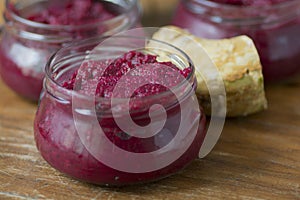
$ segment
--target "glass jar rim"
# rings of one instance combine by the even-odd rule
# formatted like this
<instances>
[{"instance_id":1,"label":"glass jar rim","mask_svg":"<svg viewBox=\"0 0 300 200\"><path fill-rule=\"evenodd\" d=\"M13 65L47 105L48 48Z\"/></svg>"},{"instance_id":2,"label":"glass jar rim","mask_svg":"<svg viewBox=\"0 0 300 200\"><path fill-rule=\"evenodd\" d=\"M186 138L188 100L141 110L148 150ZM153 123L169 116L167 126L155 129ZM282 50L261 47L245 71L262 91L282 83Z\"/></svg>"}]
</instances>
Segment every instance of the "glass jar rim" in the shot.
<instances>
[{"instance_id":1,"label":"glass jar rim","mask_svg":"<svg viewBox=\"0 0 300 200\"><path fill-rule=\"evenodd\" d=\"M46 24L33 21L27 19L18 15L11 9L9 4L9 0L6 0L6 8L5 13L7 12L7 13L12 19L21 24L34 28L36 28L48 30L68 30L72 29L73 30L86 28L95 26L95 25L99 26L112 24L125 17L130 10L134 9L138 2L138 0L130 0L130 7L129 7L125 10L111 19L104 20L96 20L92 22L80 25L60 25ZM141 7L137 6L139 14L140 16L141 11ZM7 21L6 14L5 15L4 13L4 17Z\"/></svg>"},{"instance_id":2,"label":"glass jar rim","mask_svg":"<svg viewBox=\"0 0 300 200\"><path fill-rule=\"evenodd\" d=\"M98 36L74 42L60 49L53 54L48 61L46 65L45 70L44 89L55 97L62 101L66 101L72 99L73 97L84 100L91 101L97 101L106 102L111 101L111 98L99 97L85 95L73 90L68 89L63 87L53 76L53 71L61 62L65 62L71 58L62 59L57 62L53 63L58 55L62 53L67 49L82 45L90 44L98 44L104 40L109 38L112 36ZM184 68L191 68L191 71L185 79L187 79L181 82L174 87L178 88L178 89L186 85L186 80L194 87L190 89L195 90L196 84L195 68L193 63L189 56L185 52L171 44L159 40L153 39L149 37L127 36L113 36L113 37L130 39L152 41L168 46L180 53L183 58L186 59L187 66ZM143 97L135 98L140 101L147 100L151 100L165 97L170 95L172 93L169 91L165 91L158 94ZM128 98L113 98L118 102L123 102L128 100ZM188 94L192 90L188 90L185 94Z\"/></svg>"},{"instance_id":3,"label":"glass jar rim","mask_svg":"<svg viewBox=\"0 0 300 200\"><path fill-rule=\"evenodd\" d=\"M280 20L286 20L298 15L300 15L300 0L290 0L288 1L270 5L258 6L240 6L222 3L215 2L208 0L191 0L186 2L185 7L190 11L195 14L202 14L204 13L209 16L205 16L215 23L227 23L242 26L263 24L267 24L279 21ZM204 9L207 9L216 14L213 15L210 13L208 14L204 12ZM277 17L272 16L273 12L276 12ZM238 15L238 17L232 17L233 14ZM254 12L257 15L253 15Z\"/></svg>"}]
</instances>

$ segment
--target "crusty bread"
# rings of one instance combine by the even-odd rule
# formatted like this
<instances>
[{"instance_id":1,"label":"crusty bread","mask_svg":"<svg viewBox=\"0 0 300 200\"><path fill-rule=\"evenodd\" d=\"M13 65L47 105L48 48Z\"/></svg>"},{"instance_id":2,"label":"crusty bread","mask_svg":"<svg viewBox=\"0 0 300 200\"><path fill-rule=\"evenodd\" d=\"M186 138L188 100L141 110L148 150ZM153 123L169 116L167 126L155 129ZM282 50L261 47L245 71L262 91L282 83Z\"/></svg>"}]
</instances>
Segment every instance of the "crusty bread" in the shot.
<instances>
[{"instance_id":1,"label":"crusty bread","mask_svg":"<svg viewBox=\"0 0 300 200\"><path fill-rule=\"evenodd\" d=\"M240 36L228 39L217 40L203 39L195 36L180 28L173 26L167 26L159 29L153 36L154 39L163 41L173 45L184 51L192 58L197 56L197 52L187 43L192 42L197 42L204 48L211 59L218 69L223 79L225 87L227 99L227 116L233 117L238 116L244 116L261 111L267 108L267 102L265 97L264 86L261 64L258 53L252 40L246 36ZM196 70L198 85L196 94L200 103L204 109L205 113L209 115L211 111L210 96L202 75ZM184 36L194 39L192 40L186 40ZM193 60L196 68L200 66Z\"/></svg>"}]
</instances>

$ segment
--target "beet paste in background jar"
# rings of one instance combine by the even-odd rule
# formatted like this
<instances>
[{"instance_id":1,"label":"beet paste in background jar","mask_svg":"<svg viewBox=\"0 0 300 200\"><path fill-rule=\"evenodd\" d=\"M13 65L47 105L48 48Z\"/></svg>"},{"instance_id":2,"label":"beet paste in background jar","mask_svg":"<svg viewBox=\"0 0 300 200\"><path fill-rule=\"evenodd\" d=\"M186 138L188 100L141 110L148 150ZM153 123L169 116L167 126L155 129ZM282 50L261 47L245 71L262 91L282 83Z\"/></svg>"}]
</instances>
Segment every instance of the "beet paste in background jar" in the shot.
<instances>
[{"instance_id":1,"label":"beet paste in background jar","mask_svg":"<svg viewBox=\"0 0 300 200\"><path fill-rule=\"evenodd\" d=\"M258 1L252 0L181 0L173 19L172 23L177 26L187 29L194 34L200 37L216 39L226 38L244 34L250 36L254 41L259 53L263 67L264 76L266 81L277 81L287 78L300 71L300 0L262 0Z\"/></svg>"},{"instance_id":2,"label":"beet paste in background jar","mask_svg":"<svg viewBox=\"0 0 300 200\"><path fill-rule=\"evenodd\" d=\"M112 34L135 27L139 23L140 11L137 0L114 0L110 1L100 0L35 0L31 1L17 0L6 0L6 9L4 14L5 20L5 25L2 33L0 45L0 74L4 82L7 85L18 94L28 99L36 101L38 100L42 86L42 81L44 77L44 67L51 54L66 44L78 39L82 39L94 36Z\"/></svg>"},{"instance_id":3,"label":"beet paste in background jar","mask_svg":"<svg viewBox=\"0 0 300 200\"><path fill-rule=\"evenodd\" d=\"M43 158L52 166L58 170L76 179L102 185L112 185L116 186L143 183L160 179L178 172L198 157L199 151L206 134L205 116L199 106L195 95L196 79L194 66L186 54L178 49L165 43L145 38L119 37L114 37L109 45L104 48L95 48L104 38L95 38L86 40L61 49L51 58L46 67L46 75L44 88L34 122L34 128L36 144ZM150 42L158 46L166 55L168 62L159 62L155 53L144 47L132 48L133 43L144 45ZM163 106L164 112L159 111L154 105ZM157 125L165 120L163 127L156 129ZM129 53L127 49L137 49ZM162 50L172 48L170 52ZM153 130L159 131L153 135ZM120 126L119 120L123 121ZM118 101L113 104L113 100Z\"/></svg>"}]
</instances>

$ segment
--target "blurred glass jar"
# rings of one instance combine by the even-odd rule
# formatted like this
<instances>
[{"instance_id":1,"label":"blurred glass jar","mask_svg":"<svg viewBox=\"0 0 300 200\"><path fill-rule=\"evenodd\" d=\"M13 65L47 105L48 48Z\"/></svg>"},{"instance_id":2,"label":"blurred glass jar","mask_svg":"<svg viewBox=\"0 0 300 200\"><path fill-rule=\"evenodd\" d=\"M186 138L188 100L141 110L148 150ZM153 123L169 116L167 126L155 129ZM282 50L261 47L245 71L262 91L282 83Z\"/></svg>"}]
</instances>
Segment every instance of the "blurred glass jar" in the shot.
<instances>
[{"instance_id":1,"label":"blurred glass jar","mask_svg":"<svg viewBox=\"0 0 300 200\"><path fill-rule=\"evenodd\" d=\"M28 99L36 101L38 100L42 87L42 81L44 77L44 67L51 54L66 44L76 40L99 35L109 35L138 26L140 22L140 7L137 0L100 0L105 8L115 16L105 20L96 19L88 23L72 25L47 24L29 20L28 21L27 17L46 9L50 6L63 6L73 1L67 0L16 0L6 0L6 8L4 13L5 23L2 33L0 44L0 74L4 83L18 94Z\"/></svg>"},{"instance_id":2,"label":"blurred glass jar","mask_svg":"<svg viewBox=\"0 0 300 200\"><path fill-rule=\"evenodd\" d=\"M284 79L300 71L300 0L291 0L279 3L259 6L242 6L232 5L205 0L181 0L173 19L172 23L180 27L188 29L192 33L200 37L216 39L226 38L244 34L250 36L254 41L259 53L263 67L263 71L266 81L275 81Z\"/></svg>"}]
</instances>

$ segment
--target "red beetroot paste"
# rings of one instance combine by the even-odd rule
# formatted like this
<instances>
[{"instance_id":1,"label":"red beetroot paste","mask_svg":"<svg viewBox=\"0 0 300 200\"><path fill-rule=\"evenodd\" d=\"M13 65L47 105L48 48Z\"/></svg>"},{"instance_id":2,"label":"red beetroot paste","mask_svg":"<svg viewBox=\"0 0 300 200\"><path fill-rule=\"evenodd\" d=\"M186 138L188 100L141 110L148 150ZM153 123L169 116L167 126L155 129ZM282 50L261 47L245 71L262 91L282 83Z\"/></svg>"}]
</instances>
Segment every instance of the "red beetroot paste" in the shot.
<instances>
[{"instance_id":1,"label":"red beetroot paste","mask_svg":"<svg viewBox=\"0 0 300 200\"><path fill-rule=\"evenodd\" d=\"M96 21L102 20L104 21L112 18L116 15L106 10L101 2L92 0L72 0L67 3L63 6L59 5L54 5L40 12L28 16L27 19L33 21L45 24L58 25L80 25L91 22Z\"/></svg>"},{"instance_id":2,"label":"red beetroot paste","mask_svg":"<svg viewBox=\"0 0 300 200\"><path fill-rule=\"evenodd\" d=\"M35 137L38 148L45 160L55 168L75 178L96 184L123 185L147 182L159 179L175 173L184 167L197 157L205 135L205 116L201 115L198 131L191 145L182 156L172 163L162 169L150 172L142 173L134 173L122 172L105 165L93 157L83 144L79 137L75 127L70 105L64 103L54 102L52 96L46 93L41 102L35 121ZM65 81L60 81L63 87L87 95L95 95L88 84L97 84L96 96L110 99L112 92L117 81L126 74L129 82L133 85L143 79L151 78L152 82L137 89L132 96L133 99L141 100L138 106L132 106L130 112L132 119L141 126L146 125L150 123L148 113L142 109L149 108L144 98L153 97L169 90L159 84L155 84L156 80L163 78L166 84L176 87L179 83L179 77L187 77L192 73L191 68L180 70L175 65L170 62L158 62L155 56L132 51L115 60L109 62L108 67L102 62L92 61L84 62L75 72L64 77ZM137 153L145 153L154 151L163 147L169 143L176 135L180 121L180 105L175 103L171 108L167 109L167 119L163 130L156 135L148 138L141 138L128 135L120 129L112 117L98 117L98 122L104 131L107 138L115 145L127 151ZM143 66L148 64L154 67L150 74L143 73ZM151 103L161 103L162 105L168 101L173 101L172 95L162 101L158 96L158 100ZM167 67L174 69L174 73L165 75ZM123 88L125 93L130 89L130 84ZM92 134L93 129L86 132L87 137ZM139 73L134 73L130 73L136 68ZM187 101L183 99L182 106ZM101 108L96 108L101 114ZM86 123L92 123L87 118ZM171 156L172 152L166 152ZM105 66L106 70L101 71ZM117 158L111 157L111 159L119 159ZM83 84L82 80L87 81Z\"/></svg>"},{"instance_id":3,"label":"red beetroot paste","mask_svg":"<svg viewBox=\"0 0 300 200\"><path fill-rule=\"evenodd\" d=\"M144 54L140 52L131 51L125 54L121 57L111 62L108 67L102 62L86 62L80 67L80 71L86 73L80 77L89 77L87 81L86 85L93 84L97 82L96 96L100 97L104 97L111 98L116 84L117 84L121 77L126 74L126 77L131 84L129 86L134 84L139 85L139 82L144 81L145 78L149 78L153 84L148 84L141 87L137 90L134 93L131 97L143 97L157 94L163 92L168 89L161 84L154 84L162 79L161 76L167 76L163 81L165 81L164 85L168 85L172 87L176 86L180 82L181 74L186 78L191 71L191 69L187 68L180 70L171 62L157 62L157 56L148 54ZM69 89L73 89L75 84L78 71L76 71L72 76L72 78L68 81L63 83L63 87ZM89 88L76 88L76 90L88 95L93 95L95 91L90 91ZM143 65L150 64L153 68L151 74L143 72ZM178 71L178 74L172 73L168 73L168 67ZM132 69L138 69L134 73L130 73ZM130 89L126 86L123 91L125 92ZM105 71L103 72L98 68L104 68L105 66ZM125 96L114 96L120 98ZM137 75L137 73L144 75Z\"/></svg>"}]
</instances>

